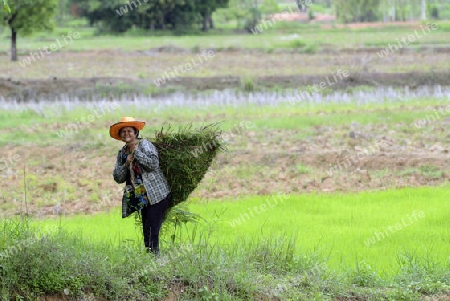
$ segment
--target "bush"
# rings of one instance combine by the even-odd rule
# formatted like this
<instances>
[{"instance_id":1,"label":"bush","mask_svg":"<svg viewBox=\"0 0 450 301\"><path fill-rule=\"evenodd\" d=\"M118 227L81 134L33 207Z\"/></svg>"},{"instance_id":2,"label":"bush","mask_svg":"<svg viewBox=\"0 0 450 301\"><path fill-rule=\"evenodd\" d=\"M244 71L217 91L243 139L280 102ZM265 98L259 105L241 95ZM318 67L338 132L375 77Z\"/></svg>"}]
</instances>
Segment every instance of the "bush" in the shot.
<instances>
[{"instance_id":1,"label":"bush","mask_svg":"<svg viewBox=\"0 0 450 301\"><path fill-rule=\"evenodd\" d=\"M8 240L7 244L11 246L20 246L19 250L6 258L1 258L0 294L9 300L21 298L32 299L45 294L64 294L74 297L92 293L112 299L138 298L141 293L130 288L128 283L129 277L123 273L118 273L117 268L130 271L134 268L126 262L116 268L112 263L118 252L108 245L92 245L83 241L81 235L75 235L55 226L51 231L46 231L30 226L28 222L13 221L5 223L3 233ZM15 237L13 225L19 225L20 241L10 239ZM161 292L156 290L151 294L158 294Z\"/></svg>"}]
</instances>

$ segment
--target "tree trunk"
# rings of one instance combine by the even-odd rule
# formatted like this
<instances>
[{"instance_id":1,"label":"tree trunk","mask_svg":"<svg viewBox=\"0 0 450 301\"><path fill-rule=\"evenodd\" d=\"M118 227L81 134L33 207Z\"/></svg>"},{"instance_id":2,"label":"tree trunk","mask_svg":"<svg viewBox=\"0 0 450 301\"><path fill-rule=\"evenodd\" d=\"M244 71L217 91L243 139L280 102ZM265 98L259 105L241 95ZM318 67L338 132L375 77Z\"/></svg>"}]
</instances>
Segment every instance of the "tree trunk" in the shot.
<instances>
[{"instance_id":1,"label":"tree trunk","mask_svg":"<svg viewBox=\"0 0 450 301\"><path fill-rule=\"evenodd\" d=\"M16 30L12 27L11 28L11 34L12 32L11 39L11 61L17 61L17 50L16 46L17 34Z\"/></svg>"},{"instance_id":2,"label":"tree trunk","mask_svg":"<svg viewBox=\"0 0 450 301\"><path fill-rule=\"evenodd\" d=\"M203 18L202 27L202 31L207 32L208 30L208 18L206 17Z\"/></svg>"},{"instance_id":3,"label":"tree trunk","mask_svg":"<svg viewBox=\"0 0 450 301\"><path fill-rule=\"evenodd\" d=\"M201 13L202 19L202 31L207 32L208 30L208 14L207 12L203 12Z\"/></svg>"},{"instance_id":4,"label":"tree trunk","mask_svg":"<svg viewBox=\"0 0 450 301\"><path fill-rule=\"evenodd\" d=\"M426 0L421 0L421 19L422 21L426 20Z\"/></svg>"},{"instance_id":5,"label":"tree trunk","mask_svg":"<svg viewBox=\"0 0 450 301\"><path fill-rule=\"evenodd\" d=\"M213 18L212 17L212 13L208 15L210 16L208 18L209 24L209 28L212 29L214 28Z\"/></svg>"},{"instance_id":6,"label":"tree trunk","mask_svg":"<svg viewBox=\"0 0 450 301\"><path fill-rule=\"evenodd\" d=\"M162 29L164 30L166 29L165 18L165 14L162 12L160 12L160 21Z\"/></svg>"},{"instance_id":7,"label":"tree trunk","mask_svg":"<svg viewBox=\"0 0 450 301\"><path fill-rule=\"evenodd\" d=\"M413 6L411 5L409 5L409 21L413 21L414 19L413 10Z\"/></svg>"},{"instance_id":8,"label":"tree trunk","mask_svg":"<svg viewBox=\"0 0 450 301\"><path fill-rule=\"evenodd\" d=\"M396 21L397 19L396 5L397 5L396 1L394 0L393 3L393 7L392 5L393 9L393 12L392 21Z\"/></svg>"},{"instance_id":9,"label":"tree trunk","mask_svg":"<svg viewBox=\"0 0 450 301\"><path fill-rule=\"evenodd\" d=\"M344 18L346 24L350 23L352 21L351 19L352 17L351 12L350 12L348 3L345 3L346 0L344 0L343 8Z\"/></svg>"},{"instance_id":10,"label":"tree trunk","mask_svg":"<svg viewBox=\"0 0 450 301\"><path fill-rule=\"evenodd\" d=\"M60 25L64 19L65 15L65 11L67 4L66 5L66 0L59 0L58 3L58 10L56 18L58 23L58 25Z\"/></svg>"}]
</instances>

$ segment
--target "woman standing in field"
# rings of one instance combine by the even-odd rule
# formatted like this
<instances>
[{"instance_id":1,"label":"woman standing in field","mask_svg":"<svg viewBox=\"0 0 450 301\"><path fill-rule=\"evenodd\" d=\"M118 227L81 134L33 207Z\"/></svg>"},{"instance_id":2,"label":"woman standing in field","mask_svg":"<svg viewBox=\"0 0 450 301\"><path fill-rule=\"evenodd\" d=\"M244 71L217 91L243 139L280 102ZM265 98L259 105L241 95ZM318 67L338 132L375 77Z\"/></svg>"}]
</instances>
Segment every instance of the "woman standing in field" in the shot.
<instances>
[{"instance_id":1,"label":"woman standing in field","mask_svg":"<svg viewBox=\"0 0 450 301\"><path fill-rule=\"evenodd\" d=\"M135 211L141 210L144 241L146 249L157 255L159 254L159 234L165 212L171 199L170 189L164 176L159 167L159 159L157 150L153 144L145 139L139 138L139 131L144 128L146 122L138 121L131 117L123 117L121 121L110 126L110 136L115 139L126 143L119 151L113 173L114 180L120 184L125 182L126 185L122 202L122 218L125 218Z\"/></svg>"}]
</instances>

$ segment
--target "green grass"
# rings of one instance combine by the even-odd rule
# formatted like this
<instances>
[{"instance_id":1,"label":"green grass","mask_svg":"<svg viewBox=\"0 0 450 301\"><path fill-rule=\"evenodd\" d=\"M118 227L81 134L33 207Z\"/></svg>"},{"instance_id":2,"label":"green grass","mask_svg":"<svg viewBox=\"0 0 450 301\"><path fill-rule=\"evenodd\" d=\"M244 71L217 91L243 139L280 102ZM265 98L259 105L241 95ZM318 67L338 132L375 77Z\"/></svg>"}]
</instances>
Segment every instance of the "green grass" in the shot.
<instances>
[{"instance_id":1,"label":"green grass","mask_svg":"<svg viewBox=\"0 0 450 301\"><path fill-rule=\"evenodd\" d=\"M398 272L398 259L407 254L413 253L420 257L430 257L436 262L449 263L449 255L445 246L450 242L449 222L446 217L450 211L445 201L450 195L447 188L421 188L371 193L363 193L352 195L314 195L291 196L286 200L278 203L268 197L252 197L239 201L211 202L191 205L190 210L208 219L216 212L225 212L220 217L221 222L215 223L214 227L218 240L223 244L236 238L244 240L243 232L247 237L270 236L285 233L297 236L298 246L301 250L313 251L319 250L326 256L330 256L330 265L337 269L354 268L355 264L363 260L376 270L392 275ZM395 233L388 231L389 235L368 248L364 242L376 232L382 232L402 221L403 218L410 224ZM267 202L275 206L258 215L253 208ZM416 219L412 218L413 211L423 211L425 217ZM239 217L242 224L234 223ZM412 222L407 221L411 216ZM246 212L250 218L245 217Z\"/></svg>"},{"instance_id":2,"label":"green grass","mask_svg":"<svg viewBox=\"0 0 450 301\"><path fill-rule=\"evenodd\" d=\"M325 258L329 258L329 266L338 270L354 269L362 260L381 275L388 276L396 275L401 267L400 262L406 256L413 254L420 258L427 258L444 266L450 262L447 246L450 242L449 222L447 218L449 211L446 201L450 194L447 187L423 188L352 194L323 194L289 195L284 198L273 196L258 197L254 196L238 200L209 201L190 201L189 210L203 217L207 221L197 225L195 231L193 224L181 232L181 240L185 243L191 242L194 233L209 233L209 243L213 245L217 244L224 248L238 241L245 242L253 239L274 237L282 233L289 237L296 237L298 251L309 253L318 252ZM119 210L115 210L110 213L90 216L67 217L60 220L41 222L47 226L57 224L69 231L74 231L88 239L117 246L128 240L140 242L133 219L121 220ZM172 234L173 228L167 227L165 240ZM369 240L375 236L379 232L373 244ZM259 207L266 203L265 209ZM193 240L197 242L198 237Z\"/></svg>"},{"instance_id":3,"label":"green grass","mask_svg":"<svg viewBox=\"0 0 450 301\"><path fill-rule=\"evenodd\" d=\"M146 130L147 137L152 137L154 133L165 121L175 125L185 123L203 124L213 122L221 122L221 128L225 131L235 130L243 122L247 122L252 125L247 130L262 132L269 130L298 130L307 131L315 126L337 126L348 125L353 122L357 122L363 125L380 124L392 126L402 122L407 126L404 130L408 132L413 122L425 118L427 114L433 114L432 106L444 104L441 100L426 98L412 100L407 103L408 109L405 109L405 102L385 103L372 103L364 105L346 104L325 104L317 105L299 104L291 105L285 102L275 106L266 106L242 105L238 107L226 106L222 107L214 106L207 110L201 110L193 108L161 108L156 112L151 108L145 112L133 106L125 107L118 102L114 106L107 106L104 110L98 106L96 113L84 106L77 106L71 110L62 109L56 115L49 106L45 107L39 112L28 109L21 111L0 111L0 130L4 130L0 139L0 144L23 144L27 143L48 144L59 140L59 144L64 144L69 138L73 141L79 141L96 143L108 137L107 127L123 116L128 115L150 121ZM421 131L433 130L431 126L426 126ZM89 116L92 116L93 121L89 123ZM71 124L75 125L71 128L66 128Z\"/></svg>"},{"instance_id":4,"label":"green grass","mask_svg":"<svg viewBox=\"0 0 450 301\"><path fill-rule=\"evenodd\" d=\"M449 195L448 187L396 190L341 195L310 194L268 198L253 196L238 200L225 200L212 202L193 200L188 205L190 211L201 215L204 221L175 230L171 224L165 226L162 236L162 256L158 261L147 257L142 251L140 232L132 218L122 220L119 209L93 216L75 216L49 220L22 222L17 219L0 222L0 251L7 252L0 256L0 292L4 298L10 299L15 295L26 297L67 292L72 296L102 296L112 299L143 300L154 299L163 301L169 287L181 285L185 292L180 300L254 300L255 294L267 297L275 296L285 300L329 300L350 295L370 300L418 300L421 295L441 294L450 289L450 260L448 252L450 237L447 200ZM390 233L370 246L365 243L376 232ZM170 243L172 234L176 234L176 244ZM236 222L245 213L249 217ZM267 204L265 211L260 205ZM403 228L395 228L403 223ZM262 211L257 213L255 206Z\"/></svg>"},{"instance_id":5,"label":"green grass","mask_svg":"<svg viewBox=\"0 0 450 301\"><path fill-rule=\"evenodd\" d=\"M23 53L48 46L59 38L62 42L62 36L67 34L70 30L79 32L81 37L65 46L60 50L65 51L88 51L106 49L119 49L126 51L147 50L151 48L171 45L188 49L194 49L217 48L221 49L238 48L259 48L264 49L273 48L273 44L289 48L293 45L282 43L281 36L297 34L306 45L313 45L320 41L320 45L329 45L340 48L344 47L385 46L389 43L396 43L397 39L415 32L411 28L400 28L396 30L378 29L354 30L346 29L318 29L316 25L303 25L299 28L279 29L279 25L264 31L262 34L237 34L230 30L223 32L217 30L207 34L199 33L198 35L182 36L167 35L163 36L154 36L150 31L146 32L146 36L132 36L132 33L127 33L127 36L94 36L95 30L91 28L57 28L51 33L38 33L31 37L18 38L18 52ZM425 35L416 43L420 45L447 44L450 39L450 32L438 29ZM7 51L10 47L10 33L7 29L0 36L0 51ZM442 22L442 27L446 28L446 23Z\"/></svg>"}]
</instances>

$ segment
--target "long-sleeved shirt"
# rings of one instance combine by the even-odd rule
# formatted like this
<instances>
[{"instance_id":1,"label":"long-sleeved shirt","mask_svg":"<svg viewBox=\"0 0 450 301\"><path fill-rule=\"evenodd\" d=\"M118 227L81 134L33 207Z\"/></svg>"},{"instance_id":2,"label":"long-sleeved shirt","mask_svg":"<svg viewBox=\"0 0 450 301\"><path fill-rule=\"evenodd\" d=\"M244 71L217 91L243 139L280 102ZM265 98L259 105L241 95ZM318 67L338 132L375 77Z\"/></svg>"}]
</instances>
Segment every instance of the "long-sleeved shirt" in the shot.
<instances>
[{"instance_id":1,"label":"long-sleeved shirt","mask_svg":"<svg viewBox=\"0 0 450 301\"><path fill-rule=\"evenodd\" d=\"M159 161L158 152L155 146L150 142L142 138L134 153L134 158L138 163L142 173L143 183L145 187L150 205L156 204L166 198L170 191L167 181L160 168L159 167ZM122 159L125 152L126 146L119 150L116 163L114 168L113 175L115 181L120 184L126 182L129 171L125 164L125 161ZM122 213L127 212L127 206L126 202L122 202Z\"/></svg>"}]
</instances>

